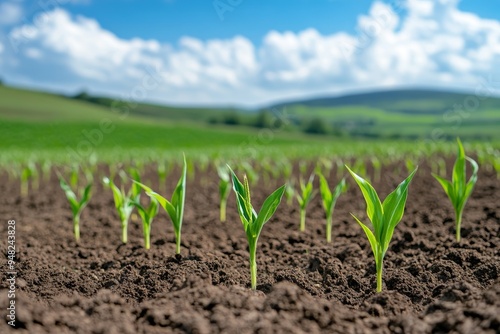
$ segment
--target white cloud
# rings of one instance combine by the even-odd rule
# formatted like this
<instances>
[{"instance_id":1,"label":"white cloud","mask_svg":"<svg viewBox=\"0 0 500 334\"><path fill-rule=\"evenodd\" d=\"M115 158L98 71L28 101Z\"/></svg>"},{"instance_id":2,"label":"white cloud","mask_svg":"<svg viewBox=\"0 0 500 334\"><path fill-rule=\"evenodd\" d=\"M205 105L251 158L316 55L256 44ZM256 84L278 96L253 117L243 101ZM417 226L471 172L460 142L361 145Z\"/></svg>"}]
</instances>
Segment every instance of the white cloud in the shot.
<instances>
[{"instance_id":1,"label":"white cloud","mask_svg":"<svg viewBox=\"0 0 500 334\"><path fill-rule=\"evenodd\" d=\"M23 15L23 10L21 6L21 4L13 2L2 2L4 3L0 3L0 25L12 25L17 23L22 19Z\"/></svg>"},{"instance_id":2,"label":"white cloud","mask_svg":"<svg viewBox=\"0 0 500 334\"><path fill-rule=\"evenodd\" d=\"M37 59L41 58L42 56L42 51L36 48L28 48L27 50L26 48L25 54L28 58Z\"/></svg>"},{"instance_id":3,"label":"white cloud","mask_svg":"<svg viewBox=\"0 0 500 334\"><path fill-rule=\"evenodd\" d=\"M163 44L156 40L122 39L104 29L95 20L83 17L73 17L61 8L53 10L35 24L16 27L9 37L23 51L15 54L19 65L10 67L9 77L31 78L39 84L45 82L53 87L66 88L92 87L94 91L130 94L154 71L155 80L161 85L147 92L147 98L170 103L228 103L254 105L290 97L343 92L355 89L391 87L400 85L437 86L474 90L478 81L500 66L500 22L482 18L474 14L459 11L456 0L406 0L407 14L403 15L400 10L380 1L374 1L368 14L358 17L358 34L339 33L323 35L313 28L298 33L271 31L265 35L259 48L242 35L230 39L204 41L190 37L182 37L176 45ZM43 64L49 78L40 73L33 77L32 69ZM56 81L52 81L54 71L60 74Z\"/></svg>"}]
</instances>

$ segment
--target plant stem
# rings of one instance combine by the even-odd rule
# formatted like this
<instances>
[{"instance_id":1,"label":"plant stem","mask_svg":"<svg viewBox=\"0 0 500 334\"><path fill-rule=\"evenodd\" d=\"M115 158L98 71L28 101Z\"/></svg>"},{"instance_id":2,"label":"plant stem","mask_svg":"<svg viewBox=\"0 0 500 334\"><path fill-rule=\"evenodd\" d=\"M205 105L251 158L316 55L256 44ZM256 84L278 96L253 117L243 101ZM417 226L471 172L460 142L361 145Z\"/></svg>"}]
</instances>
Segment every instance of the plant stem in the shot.
<instances>
[{"instance_id":1,"label":"plant stem","mask_svg":"<svg viewBox=\"0 0 500 334\"><path fill-rule=\"evenodd\" d=\"M74 233L76 241L77 242L79 242L80 236L80 231L79 224L80 218L79 214L78 214L74 216L73 223Z\"/></svg>"},{"instance_id":2,"label":"plant stem","mask_svg":"<svg viewBox=\"0 0 500 334\"><path fill-rule=\"evenodd\" d=\"M122 222L122 243L126 244L128 240L127 235L127 225L128 225L126 221L124 222Z\"/></svg>"},{"instance_id":3,"label":"plant stem","mask_svg":"<svg viewBox=\"0 0 500 334\"><path fill-rule=\"evenodd\" d=\"M305 224L306 214L306 210L304 209L300 209L300 230L301 232L305 231Z\"/></svg>"},{"instance_id":4,"label":"plant stem","mask_svg":"<svg viewBox=\"0 0 500 334\"><path fill-rule=\"evenodd\" d=\"M220 220L221 222L225 222L226 220L226 202L225 200L221 200L220 205Z\"/></svg>"},{"instance_id":5,"label":"plant stem","mask_svg":"<svg viewBox=\"0 0 500 334\"><path fill-rule=\"evenodd\" d=\"M457 213L456 216L456 238L457 242L460 242L461 238L461 229L462 213Z\"/></svg>"},{"instance_id":6,"label":"plant stem","mask_svg":"<svg viewBox=\"0 0 500 334\"><path fill-rule=\"evenodd\" d=\"M150 227L149 225L145 225L144 228L144 241L145 249L149 250L150 248Z\"/></svg>"},{"instance_id":7,"label":"plant stem","mask_svg":"<svg viewBox=\"0 0 500 334\"><path fill-rule=\"evenodd\" d=\"M383 285L382 281L383 271L383 258L380 257L376 264L376 268L377 284L377 293L382 292Z\"/></svg>"},{"instance_id":8,"label":"plant stem","mask_svg":"<svg viewBox=\"0 0 500 334\"><path fill-rule=\"evenodd\" d=\"M179 231L175 233L176 241L176 254L180 254L181 250L181 232L179 228Z\"/></svg>"},{"instance_id":9,"label":"plant stem","mask_svg":"<svg viewBox=\"0 0 500 334\"><path fill-rule=\"evenodd\" d=\"M26 197L28 194L28 181L21 181L21 197Z\"/></svg>"},{"instance_id":10,"label":"plant stem","mask_svg":"<svg viewBox=\"0 0 500 334\"><path fill-rule=\"evenodd\" d=\"M332 219L331 215L329 215L327 216L326 231L326 238L328 243L330 243L332 238Z\"/></svg>"},{"instance_id":11,"label":"plant stem","mask_svg":"<svg viewBox=\"0 0 500 334\"><path fill-rule=\"evenodd\" d=\"M249 241L250 262L251 286L252 290L256 290L257 284L257 274L256 253L256 246L257 240L253 240Z\"/></svg>"}]
</instances>

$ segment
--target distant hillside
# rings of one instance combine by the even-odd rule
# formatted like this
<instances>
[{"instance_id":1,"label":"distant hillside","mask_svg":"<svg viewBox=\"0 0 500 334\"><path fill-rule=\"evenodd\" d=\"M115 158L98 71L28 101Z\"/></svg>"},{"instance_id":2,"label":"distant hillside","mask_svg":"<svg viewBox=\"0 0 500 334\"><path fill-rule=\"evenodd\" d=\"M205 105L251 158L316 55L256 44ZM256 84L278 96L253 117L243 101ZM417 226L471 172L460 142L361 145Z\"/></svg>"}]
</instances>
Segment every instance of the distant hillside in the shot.
<instances>
[{"instance_id":1,"label":"distant hillside","mask_svg":"<svg viewBox=\"0 0 500 334\"><path fill-rule=\"evenodd\" d=\"M18 122L98 122L104 118L108 118L127 123L165 125L187 128L194 127L224 130L235 133L249 131L249 127L258 128L270 128L280 124L285 126L282 130L291 136L298 136L300 132L311 134L341 137L349 137L399 139L427 139L448 140L460 135L463 139L487 140L500 140L500 99L491 97L480 101L478 108L466 110L455 109L459 105L473 101L468 94L427 90L398 90L368 93L336 97L329 97L295 101L277 104L272 107L252 112L234 109L177 107L142 103L132 104L107 97L99 97L81 94L71 97L0 86L0 120L8 120ZM280 116L278 122L273 116L274 108L282 109L286 108L286 112ZM115 109L128 111L127 117L123 120ZM282 115L288 115L290 119L284 119Z\"/></svg>"},{"instance_id":2,"label":"distant hillside","mask_svg":"<svg viewBox=\"0 0 500 334\"><path fill-rule=\"evenodd\" d=\"M342 133L357 137L380 138L397 138L416 139L420 138L451 139L457 136L479 140L491 140L500 137L500 98L491 97L479 101L478 105L473 108L459 108L466 103L474 103L474 95L470 94L429 90L392 90L349 95L337 97L325 97L302 100L295 100L274 105L270 108L286 109L292 119L297 119L306 124L314 122L324 128L329 128L338 133Z\"/></svg>"},{"instance_id":3,"label":"distant hillside","mask_svg":"<svg viewBox=\"0 0 500 334\"><path fill-rule=\"evenodd\" d=\"M431 90L425 90L391 90L347 95L336 97L323 97L301 100L294 100L277 104L272 106L278 108L296 106L305 106L314 108L360 106L381 109L388 111L411 114L415 113L422 114L437 114L442 113L451 108L456 104L462 104L466 99L475 96L471 94ZM500 109L500 98L490 97L480 102L479 109Z\"/></svg>"},{"instance_id":4,"label":"distant hillside","mask_svg":"<svg viewBox=\"0 0 500 334\"><path fill-rule=\"evenodd\" d=\"M145 117L157 119L182 120L203 121L207 121L213 118L221 117L221 114L235 112L233 109L221 108L210 108L188 107L177 107L153 104L149 103L134 103L132 107L128 106L131 114L141 117ZM115 99L107 97L92 96L84 92L83 92L71 97L69 97L75 100L82 101L105 107L109 109L115 107L119 108L127 103L124 101L118 101Z\"/></svg>"},{"instance_id":5,"label":"distant hillside","mask_svg":"<svg viewBox=\"0 0 500 334\"><path fill-rule=\"evenodd\" d=\"M113 111L109 105L95 103L53 94L9 87L0 86L0 155L7 150L14 151L21 150L35 154L42 149L53 150L70 160L68 153L77 152L83 156L88 156L88 152L126 152L130 149L142 149L146 151L152 148L160 149L165 151L198 150L205 152L216 152L221 149L232 151L241 151L242 144L248 142L249 138L258 138L258 133L254 128L208 124L202 110L197 111L187 108L173 108L151 105L152 110L166 110L171 111L154 117L154 112L146 117L135 110L146 110L146 105L131 109L130 114L125 117ZM270 148L311 143L320 144L324 138L312 138L296 133L281 132L274 135L272 143L265 146Z\"/></svg>"}]
</instances>

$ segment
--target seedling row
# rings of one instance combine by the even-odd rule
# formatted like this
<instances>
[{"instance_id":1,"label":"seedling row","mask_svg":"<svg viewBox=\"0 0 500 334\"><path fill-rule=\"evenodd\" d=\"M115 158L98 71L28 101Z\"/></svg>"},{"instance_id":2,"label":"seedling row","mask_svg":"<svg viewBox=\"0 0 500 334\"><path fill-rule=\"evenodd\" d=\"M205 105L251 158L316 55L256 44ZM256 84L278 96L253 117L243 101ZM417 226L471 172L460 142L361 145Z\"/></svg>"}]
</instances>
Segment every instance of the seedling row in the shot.
<instances>
[{"instance_id":1,"label":"seedling row","mask_svg":"<svg viewBox=\"0 0 500 334\"><path fill-rule=\"evenodd\" d=\"M411 199L411 181L419 173L418 164L420 159L407 158L393 170L395 177L401 177L398 186L382 201L374 186L386 180L385 175L381 175L382 163L378 157L371 158L369 163L361 159L318 159L314 165L304 162L297 164L299 178L294 178L294 164L286 159L275 160L267 159L254 165L244 161L205 160L196 164L186 156L179 157L180 165L165 160L156 163L158 182L156 187L152 186L152 180L141 179L146 163L137 163L130 165L110 165L107 175L97 175L97 163L82 166L78 165L55 168L62 192L66 196L73 219L73 231L75 240L81 243L85 242L80 233L85 224L80 219L82 212L91 200L95 184L99 182L112 194L117 216L120 222L120 238L122 243L128 243L128 232L129 220L134 213L140 216L145 249L151 249L151 227L160 210L164 210L172 223L176 242L175 253L180 254L185 201L189 201L189 193L197 190L188 188L188 180L198 177L197 172L213 168L217 171L218 180L206 179L200 182L217 182L219 191L219 213L221 228L227 228L225 224L235 224L226 218L228 209L238 212L248 242L251 288L256 290L258 274L257 268L258 242L265 224L270 221L280 205L295 206L301 214L296 228L303 233L307 227L307 209L313 198L320 197L325 216L325 241L335 247L335 233L332 229L337 201L350 185L358 188L359 200L364 199L366 210L366 219L353 215L351 219L367 237L374 257L376 273L377 292L382 292L383 262L398 223L403 219L406 202ZM462 143L458 140L454 165L451 174L447 175L447 167L444 159L433 159L430 164L433 174L420 176L441 185L455 212L456 238L459 243L463 211L476 183L479 166L473 158L466 156ZM50 178L51 165L30 163L21 170L21 176L12 171L10 177L19 177L21 196L26 196L40 186L40 180ZM252 189L275 183L280 178L286 181L275 188L259 207L252 200ZM169 191L166 186L166 180L177 179L176 186ZM228 207L227 202L232 192L235 199L236 207Z\"/></svg>"}]
</instances>

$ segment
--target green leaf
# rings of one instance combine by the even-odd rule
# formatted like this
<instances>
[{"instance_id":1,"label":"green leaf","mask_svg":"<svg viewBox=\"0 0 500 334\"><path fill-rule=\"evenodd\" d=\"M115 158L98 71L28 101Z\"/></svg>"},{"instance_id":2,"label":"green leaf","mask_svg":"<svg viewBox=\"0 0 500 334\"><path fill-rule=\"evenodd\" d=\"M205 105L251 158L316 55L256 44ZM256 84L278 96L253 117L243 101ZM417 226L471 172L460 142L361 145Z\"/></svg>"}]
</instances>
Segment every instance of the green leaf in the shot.
<instances>
[{"instance_id":1,"label":"green leaf","mask_svg":"<svg viewBox=\"0 0 500 334\"><path fill-rule=\"evenodd\" d=\"M473 169L472 174L467 183L465 188L464 195L458 209L461 213L467 201L470 196L475 185L477 181L478 175L477 176L479 168L477 162L472 159L473 158L466 157L467 161L471 163Z\"/></svg>"},{"instance_id":2,"label":"green leaf","mask_svg":"<svg viewBox=\"0 0 500 334\"><path fill-rule=\"evenodd\" d=\"M322 199L323 206L325 210L326 211L330 211L332 202L332 194L329 188L329 187L328 183L326 179L322 174L317 174L319 175L320 185L320 192Z\"/></svg>"},{"instance_id":3,"label":"green leaf","mask_svg":"<svg viewBox=\"0 0 500 334\"><path fill-rule=\"evenodd\" d=\"M222 201L226 200L230 192L229 182L226 181L221 179L219 183L219 194L221 201Z\"/></svg>"},{"instance_id":4,"label":"green leaf","mask_svg":"<svg viewBox=\"0 0 500 334\"><path fill-rule=\"evenodd\" d=\"M380 239L383 251L387 249L396 225L399 223L403 216L408 193L408 187L415 174L418 169L418 166L404 181L400 183L396 189L387 196L383 203L383 230Z\"/></svg>"},{"instance_id":5,"label":"green leaf","mask_svg":"<svg viewBox=\"0 0 500 334\"><path fill-rule=\"evenodd\" d=\"M453 203L454 200L454 191L452 183L448 180L443 178L436 174L432 174L432 175L441 185L445 192Z\"/></svg>"},{"instance_id":6,"label":"green leaf","mask_svg":"<svg viewBox=\"0 0 500 334\"><path fill-rule=\"evenodd\" d=\"M217 170L219 177L221 180L226 182L226 183L230 181L230 177L228 171L227 166L217 166Z\"/></svg>"},{"instance_id":7,"label":"green leaf","mask_svg":"<svg viewBox=\"0 0 500 334\"><path fill-rule=\"evenodd\" d=\"M85 187L82 198L80 201L80 209L81 209L87 204L90 199L90 194L92 186L92 182Z\"/></svg>"},{"instance_id":8,"label":"green leaf","mask_svg":"<svg viewBox=\"0 0 500 334\"><path fill-rule=\"evenodd\" d=\"M157 193L147 186L139 182L135 181L133 182L137 184L146 192L146 193L151 199L157 201L164 209L169 215L172 220L176 219L177 215L176 210L172 204L165 198L159 194Z\"/></svg>"},{"instance_id":9,"label":"green leaf","mask_svg":"<svg viewBox=\"0 0 500 334\"><path fill-rule=\"evenodd\" d=\"M351 213L352 216L358 223L362 228L366 235L368 239L373 253L376 260L376 262L378 257L377 254L378 254L377 249L377 241L375 236L372 231L355 216L352 214Z\"/></svg>"},{"instance_id":10,"label":"green leaf","mask_svg":"<svg viewBox=\"0 0 500 334\"><path fill-rule=\"evenodd\" d=\"M80 205L78 201L74 192L64 180L61 176L59 179L60 181L60 185L64 192L70 204L71 209L74 216L77 215L80 209Z\"/></svg>"},{"instance_id":11,"label":"green leaf","mask_svg":"<svg viewBox=\"0 0 500 334\"><path fill-rule=\"evenodd\" d=\"M140 195L141 188L137 183L133 182L129 193L129 197L131 198L135 198ZM129 172L131 176L133 181L141 182L140 181L140 176L137 170L133 168Z\"/></svg>"},{"instance_id":12,"label":"green leaf","mask_svg":"<svg viewBox=\"0 0 500 334\"><path fill-rule=\"evenodd\" d=\"M252 225L252 230L254 237L258 237L262 229L263 225L269 221L269 220L274 214L281 201L281 200L286 188L286 185L283 185L272 193L264 202L258 215L256 219Z\"/></svg>"},{"instance_id":13,"label":"green leaf","mask_svg":"<svg viewBox=\"0 0 500 334\"><path fill-rule=\"evenodd\" d=\"M176 232L182 224L184 210L185 198L186 183L187 165L185 155L184 157L184 164L181 176L175 189L172 197L171 204L175 209L176 215L171 217L174 223L174 227L176 227Z\"/></svg>"},{"instance_id":14,"label":"green leaf","mask_svg":"<svg viewBox=\"0 0 500 334\"><path fill-rule=\"evenodd\" d=\"M337 200L343 192L345 192L347 187L346 186L346 182L344 177L340 182L335 188L333 194L332 199L334 203L335 204Z\"/></svg>"},{"instance_id":15,"label":"green leaf","mask_svg":"<svg viewBox=\"0 0 500 334\"><path fill-rule=\"evenodd\" d=\"M378 196L374 188L364 179L355 173L346 165L346 167L355 180L361 190L366 202L367 206L367 214L374 228L375 235L379 238L381 233L381 227L383 216L383 210L382 205Z\"/></svg>"},{"instance_id":16,"label":"green leaf","mask_svg":"<svg viewBox=\"0 0 500 334\"><path fill-rule=\"evenodd\" d=\"M157 215L159 207L158 205L158 201L157 201L154 199L152 199L150 204L148 208L148 216L149 222Z\"/></svg>"},{"instance_id":17,"label":"green leaf","mask_svg":"<svg viewBox=\"0 0 500 334\"><path fill-rule=\"evenodd\" d=\"M246 206L245 189L243 185L239 180L233 170L228 166L230 170L232 178L233 188L236 194L236 198L238 210L240 217L244 218L246 222L252 222L256 219L256 215L254 211L251 213L247 212Z\"/></svg>"},{"instance_id":18,"label":"green leaf","mask_svg":"<svg viewBox=\"0 0 500 334\"><path fill-rule=\"evenodd\" d=\"M466 175L465 154L463 146L460 140L457 137L458 149L458 154L457 159L454 165L452 178L452 182L454 190L454 195L456 203L461 203L463 195L465 191L466 181Z\"/></svg>"},{"instance_id":19,"label":"green leaf","mask_svg":"<svg viewBox=\"0 0 500 334\"><path fill-rule=\"evenodd\" d=\"M103 177L103 182L111 188L113 194L115 206L118 209L122 207L123 207L124 201L124 197L120 189L115 185L113 181L106 177Z\"/></svg>"},{"instance_id":20,"label":"green leaf","mask_svg":"<svg viewBox=\"0 0 500 334\"><path fill-rule=\"evenodd\" d=\"M245 173L244 178L244 183L243 181L244 190L244 199L245 209L248 215L251 216L254 209L251 203L251 197L250 193L249 182L247 177Z\"/></svg>"}]
</instances>

